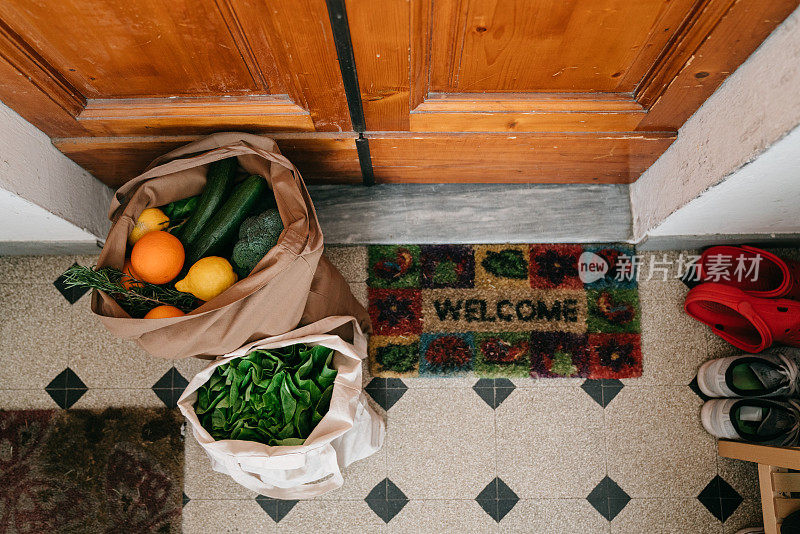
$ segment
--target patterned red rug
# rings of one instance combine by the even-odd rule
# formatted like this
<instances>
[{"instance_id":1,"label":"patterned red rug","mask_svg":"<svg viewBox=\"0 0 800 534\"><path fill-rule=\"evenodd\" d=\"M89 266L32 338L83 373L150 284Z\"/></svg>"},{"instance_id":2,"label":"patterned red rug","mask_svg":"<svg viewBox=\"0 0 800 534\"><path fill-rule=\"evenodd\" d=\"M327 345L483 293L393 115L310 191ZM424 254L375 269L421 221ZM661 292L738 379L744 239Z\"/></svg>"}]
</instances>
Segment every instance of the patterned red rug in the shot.
<instances>
[{"instance_id":1,"label":"patterned red rug","mask_svg":"<svg viewBox=\"0 0 800 534\"><path fill-rule=\"evenodd\" d=\"M180 429L183 419L176 410L131 408L100 411L58 410L0 411L0 532L39 533L133 532L140 533L177 533L181 531L184 447Z\"/></svg>"},{"instance_id":2,"label":"patterned red rug","mask_svg":"<svg viewBox=\"0 0 800 534\"><path fill-rule=\"evenodd\" d=\"M641 376L640 319L634 248L621 244L580 245L576 244L515 245L391 245L369 246L369 309L374 331L370 341L370 362L372 375L390 377L475 375L483 377L560 377L621 378Z\"/></svg>"}]
</instances>

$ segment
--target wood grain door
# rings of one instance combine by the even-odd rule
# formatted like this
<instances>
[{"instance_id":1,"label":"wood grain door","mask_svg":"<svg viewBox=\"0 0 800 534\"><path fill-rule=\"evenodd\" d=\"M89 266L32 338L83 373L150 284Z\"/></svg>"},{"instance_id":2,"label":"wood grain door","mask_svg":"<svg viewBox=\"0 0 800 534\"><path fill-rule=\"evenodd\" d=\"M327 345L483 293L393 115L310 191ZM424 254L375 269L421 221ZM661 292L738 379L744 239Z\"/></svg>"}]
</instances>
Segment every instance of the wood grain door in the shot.
<instances>
[{"instance_id":1,"label":"wood grain door","mask_svg":"<svg viewBox=\"0 0 800 534\"><path fill-rule=\"evenodd\" d=\"M325 0L61 0L54 2L0 1L0 99L51 136L61 148L113 186L131 177L132 160L140 168L148 158L184 141L184 137L226 130L277 133L285 147L302 161L308 155L335 157L345 151L348 161L313 170L335 177L342 170L346 177L360 178L352 128L326 7Z\"/></svg>"},{"instance_id":2,"label":"wood grain door","mask_svg":"<svg viewBox=\"0 0 800 534\"><path fill-rule=\"evenodd\" d=\"M366 121L369 139L377 178L386 181L426 181L438 173L438 181L633 181L670 145L679 127L713 91L797 5L797 0L381 0L368 3L346 0Z\"/></svg>"}]
</instances>

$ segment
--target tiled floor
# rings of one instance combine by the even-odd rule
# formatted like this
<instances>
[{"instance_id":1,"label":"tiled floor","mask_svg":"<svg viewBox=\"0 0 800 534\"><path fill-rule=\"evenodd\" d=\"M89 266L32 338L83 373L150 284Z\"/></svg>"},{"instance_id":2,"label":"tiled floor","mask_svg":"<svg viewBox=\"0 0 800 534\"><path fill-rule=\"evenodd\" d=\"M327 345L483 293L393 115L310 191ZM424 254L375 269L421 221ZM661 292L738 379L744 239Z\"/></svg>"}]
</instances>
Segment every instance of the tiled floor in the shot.
<instances>
[{"instance_id":1,"label":"tiled floor","mask_svg":"<svg viewBox=\"0 0 800 534\"><path fill-rule=\"evenodd\" d=\"M387 420L387 437L383 450L347 469L343 488L312 501L280 501L259 497L210 469L207 458L191 436L186 439L185 532L455 532L618 533L627 532L724 533L759 522L760 508L755 469L751 464L717 458L715 441L701 427L698 415L702 400L691 387L697 368L704 360L734 351L684 315L681 307L686 288L678 281L642 280L640 284L644 373L640 378L607 381L455 378L365 379L366 388ZM71 305L52 283L71 263L92 264L94 257L0 257L0 355L0 408L83 407L173 404L188 381L204 364L193 359L174 362L154 359L131 343L112 338L90 314L86 294ZM365 248L345 247L326 251L363 302L366 298Z\"/></svg>"}]
</instances>

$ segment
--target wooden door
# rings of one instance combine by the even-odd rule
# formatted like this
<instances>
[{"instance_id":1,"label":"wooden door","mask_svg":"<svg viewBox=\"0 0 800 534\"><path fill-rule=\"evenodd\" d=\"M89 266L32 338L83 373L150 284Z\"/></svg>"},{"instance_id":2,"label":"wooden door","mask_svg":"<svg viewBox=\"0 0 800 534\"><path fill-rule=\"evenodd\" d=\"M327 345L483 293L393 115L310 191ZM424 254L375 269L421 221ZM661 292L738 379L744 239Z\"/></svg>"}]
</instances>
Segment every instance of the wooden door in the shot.
<instances>
[{"instance_id":1,"label":"wooden door","mask_svg":"<svg viewBox=\"0 0 800 534\"><path fill-rule=\"evenodd\" d=\"M270 134L309 181L358 182L372 170L377 182L587 182L626 183L635 180L674 141L679 127L796 6L800 0L62 0L54 1L6 0L0 3L0 99L53 138L56 147L113 187L138 174L157 155L212 131L236 130Z\"/></svg>"},{"instance_id":2,"label":"wooden door","mask_svg":"<svg viewBox=\"0 0 800 534\"><path fill-rule=\"evenodd\" d=\"M368 3L346 0L367 128L376 179L385 181L476 181L625 182L635 180L671 143L681 125L716 88L797 5L795 0L381 0Z\"/></svg>"},{"instance_id":3,"label":"wooden door","mask_svg":"<svg viewBox=\"0 0 800 534\"><path fill-rule=\"evenodd\" d=\"M61 0L52 2L0 1L0 99L54 138L57 146L112 186L130 178L154 156L204 133L229 130L273 133L299 166L311 174L350 180L361 180L352 126L324 0Z\"/></svg>"}]
</instances>

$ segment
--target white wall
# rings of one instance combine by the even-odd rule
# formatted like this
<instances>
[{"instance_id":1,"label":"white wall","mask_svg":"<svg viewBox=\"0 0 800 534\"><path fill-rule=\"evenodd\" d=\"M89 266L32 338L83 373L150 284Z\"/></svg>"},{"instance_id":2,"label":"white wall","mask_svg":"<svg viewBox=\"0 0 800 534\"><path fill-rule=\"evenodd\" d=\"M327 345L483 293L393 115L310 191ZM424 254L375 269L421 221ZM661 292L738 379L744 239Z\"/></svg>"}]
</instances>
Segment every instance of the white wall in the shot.
<instances>
[{"instance_id":1,"label":"white wall","mask_svg":"<svg viewBox=\"0 0 800 534\"><path fill-rule=\"evenodd\" d=\"M742 167L721 183L709 189L666 218L663 222L649 233L649 237L716 234L789 234L800 233L800 126L770 147L756 159Z\"/></svg>"},{"instance_id":2,"label":"white wall","mask_svg":"<svg viewBox=\"0 0 800 534\"><path fill-rule=\"evenodd\" d=\"M97 252L96 237L46 210L8 191L0 189L0 233L3 237L0 241L0 254L41 254L88 253Z\"/></svg>"},{"instance_id":3,"label":"white wall","mask_svg":"<svg viewBox=\"0 0 800 534\"><path fill-rule=\"evenodd\" d=\"M31 219L24 225L25 240L20 239L22 228L8 224L5 216L0 227L0 242L41 241L53 241L53 235L77 237L92 243L99 239L104 239L110 226L107 216L107 212L113 192L108 188L56 149L46 135L0 102L0 190L4 191L0 208L4 211L14 209L17 214L25 213ZM41 210L54 216L42 216Z\"/></svg>"},{"instance_id":4,"label":"white wall","mask_svg":"<svg viewBox=\"0 0 800 534\"><path fill-rule=\"evenodd\" d=\"M695 217L699 212L690 210L674 217L666 230L659 227L670 215L712 186L722 181L800 124L800 8L797 9L724 83L682 127L675 142L630 188L634 235L634 241L640 241L657 228L660 236L670 229L684 231L693 224L690 219L678 226L676 217ZM743 233L752 234L756 224L763 228L778 224L789 231L789 221L765 203L750 203L747 220L740 212L737 226ZM762 182L762 189L777 187L781 180ZM735 227L721 220L723 233L732 233ZM708 207L718 192L714 189L704 201ZM793 232L800 232L800 225L795 225ZM698 230L704 225L696 224L694 228ZM720 203L727 204L727 200L720 199Z\"/></svg>"}]
</instances>

